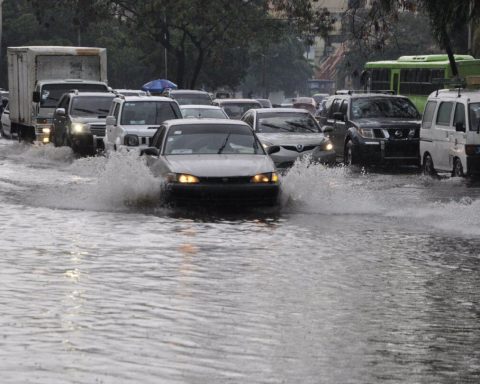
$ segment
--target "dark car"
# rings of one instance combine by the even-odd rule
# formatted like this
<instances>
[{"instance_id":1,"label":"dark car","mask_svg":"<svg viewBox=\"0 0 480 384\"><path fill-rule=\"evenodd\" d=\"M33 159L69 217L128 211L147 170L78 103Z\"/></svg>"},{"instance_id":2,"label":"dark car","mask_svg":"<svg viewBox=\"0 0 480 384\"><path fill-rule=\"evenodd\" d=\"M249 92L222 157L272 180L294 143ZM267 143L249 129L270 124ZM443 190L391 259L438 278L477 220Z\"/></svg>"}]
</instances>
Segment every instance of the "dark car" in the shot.
<instances>
[{"instance_id":1,"label":"dark car","mask_svg":"<svg viewBox=\"0 0 480 384\"><path fill-rule=\"evenodd\" d=\"M92 155L96 153L97 149L103 149L103 137L105 136L106 118L115 95L110 92L83 92L73 91L63 95L61 98L53 116L53 128L50 134L51 140L55 146L70 146L74 152L83 155Z\"/></svg>"},{"instance_id":2,"label":"dark car","mask_svg":"<svg viewBox=\"0 0 480 384\"><path fill-rule=\"evenodd\" d=\"M165 184L164 197L167 202L180 203L188 203L209 202L215 204L230 203L228 204L271 205L276 204L279 191L279 180L273 163L252 130L247 124L238 121L214 119L180 119L165 121L152 139L153 146L142 151L147 157L147 163L155 176L160 177Z\"/></svg>"},{"instance_id":3,"label":"dark car","mask_svg":"<svg viewBox=\"0 0 480 384\"><path fill-rule=\"evenodd\" d=\"M331 96L327 99L325 107L320 116L319 120L324 132L328 131L338 156L342 158L345 164L373 165L377 164L419 165L419 132L421 115L411 101L406 97L396 95L378 94L356 94L349 91L344 93Z\"/></svg>"},{"instance_id":4,"label":"dark car","mask_svg":"<svg viewBox=\"0 0 480 384\"><path fill-rule=\"evenodd\" d=\"M167 95L177 101L179 105L212 105L212 99L209 93L204 91L196 90L189 90L184 89L180 90L169 90Z\"/></svg>"}]
</instances>

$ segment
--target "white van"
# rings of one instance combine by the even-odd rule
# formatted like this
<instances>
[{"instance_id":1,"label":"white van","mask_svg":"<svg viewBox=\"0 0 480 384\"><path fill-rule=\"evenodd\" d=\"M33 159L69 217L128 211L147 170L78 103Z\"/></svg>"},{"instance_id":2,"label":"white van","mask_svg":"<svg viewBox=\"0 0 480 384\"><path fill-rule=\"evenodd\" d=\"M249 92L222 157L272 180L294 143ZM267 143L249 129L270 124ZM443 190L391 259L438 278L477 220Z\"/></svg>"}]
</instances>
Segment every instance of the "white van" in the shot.
<instances>
[{"instance_id":1,"label":"white van","mask_svg":"<svg viewBox=\"0 0 480 384\"><path fill-rule=\"evenodd\" d=\"M420 152L423 170L425 174L434 175L438 172L448 172L455 176L468 176L480 173L480 91L457 89L453 90L440 90L431 94L428 98L423 116L420 134Z\"/></svg>"}]
</instances>

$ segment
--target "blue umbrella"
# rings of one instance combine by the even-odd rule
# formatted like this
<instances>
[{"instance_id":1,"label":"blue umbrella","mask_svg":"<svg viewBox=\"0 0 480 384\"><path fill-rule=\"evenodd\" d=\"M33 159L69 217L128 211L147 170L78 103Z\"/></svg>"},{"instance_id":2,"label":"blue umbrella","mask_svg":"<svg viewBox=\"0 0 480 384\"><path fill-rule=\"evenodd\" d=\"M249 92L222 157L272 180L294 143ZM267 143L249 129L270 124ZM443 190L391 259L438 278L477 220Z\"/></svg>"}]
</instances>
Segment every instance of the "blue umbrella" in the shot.
<instances>
[{"instance_id":1,"label":"blue umbrella","mask_svg":"<svg viewBox=\"0 0 480 384\"><path fill-rule=\"evenodd\" d=\"M166 79L157 79L149 82L145 84L141 87L142 90L147 91L153 93L161 93L166 89L177 89L177 85L170 81Z\"/></svg>"}]
</instances>

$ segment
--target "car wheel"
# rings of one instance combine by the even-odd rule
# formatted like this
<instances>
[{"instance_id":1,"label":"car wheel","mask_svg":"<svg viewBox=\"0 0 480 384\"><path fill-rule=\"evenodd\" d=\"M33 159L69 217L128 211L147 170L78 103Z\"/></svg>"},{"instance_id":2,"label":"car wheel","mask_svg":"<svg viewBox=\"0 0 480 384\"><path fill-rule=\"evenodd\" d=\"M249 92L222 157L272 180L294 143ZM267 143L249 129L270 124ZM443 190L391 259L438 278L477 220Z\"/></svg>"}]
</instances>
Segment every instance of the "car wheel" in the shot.
<instances>
[{"instance_id":1,"label":"car wheel","mask_svg":"<svg viewBox=\"0 0 480 384\"><path fill-rule=\"evenodd\" d=\"M426 154L424 157L423 168L423 172L425 175L432 176L436 176L436 172L434 166L432 158L429 154Z\"/></svg>"},{"instance_id":2,"label":"car wheel","mask_svg":"<svg viewBox=\"0 0 480 384\"><path fill-rule=\"evenodd\" d=\"M454 159L452 175L454 177L464 177L464 173L462 164L460 160L461 159L456 158Z\"/></svg>"},{"instance_id":3,"label":"car wheel","mask_svg":"<svg viewBox=\"0 0 480 384\"><path fill-rule=\"evenodd\" d=\"M354 148L353 142L349 139L348 139L345 145L344 152L344 163L347 167L348 166L356 164L356 160L354 154Z\"/></svg>"}]
</instances>

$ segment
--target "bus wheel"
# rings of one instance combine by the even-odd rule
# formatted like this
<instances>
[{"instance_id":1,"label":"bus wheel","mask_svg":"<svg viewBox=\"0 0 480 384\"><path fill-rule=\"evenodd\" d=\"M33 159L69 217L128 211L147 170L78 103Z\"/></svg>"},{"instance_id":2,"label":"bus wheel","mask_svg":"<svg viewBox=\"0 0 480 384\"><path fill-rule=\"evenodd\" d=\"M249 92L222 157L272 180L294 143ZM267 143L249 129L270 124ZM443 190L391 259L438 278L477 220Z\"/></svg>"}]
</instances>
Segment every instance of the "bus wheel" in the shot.
<instances>
[{"instance_id":1,"label":"bus wheel","mask_svg":"<svg viewBox=\"0 0 480 384\"><path fill-rule=\"evenodd\" d=\"M436 176L436 172L434 166L433 161L429 153L424 156L423 167L423 172L425 175L432 176Z\"/></svg>"},{"instance_id":2,"label":"bus wheel","mask_svg":"<svg viewBox=\"0 0 480 384\"><path fill-rule=\"evenodd\" d=\"M461 159L456 158L454 159L452 175L454 177L464 177L464 173L462 164L460 160Z\"/></svg>"}]
</instances>

